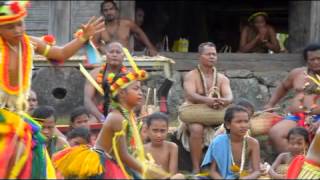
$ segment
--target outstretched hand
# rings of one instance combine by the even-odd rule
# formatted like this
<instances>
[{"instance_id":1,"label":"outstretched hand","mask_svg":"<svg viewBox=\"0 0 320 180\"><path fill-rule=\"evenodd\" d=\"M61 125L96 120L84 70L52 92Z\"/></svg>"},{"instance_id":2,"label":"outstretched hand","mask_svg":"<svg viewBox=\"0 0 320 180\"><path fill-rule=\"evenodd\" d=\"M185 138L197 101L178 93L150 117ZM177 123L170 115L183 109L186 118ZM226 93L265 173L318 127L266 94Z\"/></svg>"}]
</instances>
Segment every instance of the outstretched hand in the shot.
<instances>
[{"instance_id":1,"label":"outstretched hand","mask_svg":"<svg viewBox=\"0 0 320 180\"><path fill-rule=\"evenodd\" d=\"M88 39L92 36L105 30L104 21L102 17L97 18L94 16L90 18L90 19L86 24L82 24L81 27L83 31L83 34L84 38Z\"/></svg>"}]
</instances>

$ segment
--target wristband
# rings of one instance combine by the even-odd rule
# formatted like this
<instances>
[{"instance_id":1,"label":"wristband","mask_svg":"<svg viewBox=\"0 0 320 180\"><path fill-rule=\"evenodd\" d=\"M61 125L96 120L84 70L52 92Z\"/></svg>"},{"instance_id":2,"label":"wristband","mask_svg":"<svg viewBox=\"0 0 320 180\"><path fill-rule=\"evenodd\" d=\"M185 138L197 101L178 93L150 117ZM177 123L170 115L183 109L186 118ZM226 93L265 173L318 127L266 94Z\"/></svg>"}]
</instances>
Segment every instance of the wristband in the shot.
<instances>
[{"instance_id":1,"label":"wristband","mask_svg":"<svg viewBox=\"0 0 320 180\"><path fill-rule=\"evenodd\" d=\"M51 46L47 44L43 53L41 54L46 57L47 57L48 54L51 48Z\"/></svg>"},{"instance_id":2,"label":"wristband","mask_svg":"<svg viewBox=\"0 0 320 180\"><path fill-rule=\"evenodd\" d=\"M78 39L82 42L84 43L88 41L89 40L83 37L84 36L79 36Z\"/></svg>"}]
</instances>

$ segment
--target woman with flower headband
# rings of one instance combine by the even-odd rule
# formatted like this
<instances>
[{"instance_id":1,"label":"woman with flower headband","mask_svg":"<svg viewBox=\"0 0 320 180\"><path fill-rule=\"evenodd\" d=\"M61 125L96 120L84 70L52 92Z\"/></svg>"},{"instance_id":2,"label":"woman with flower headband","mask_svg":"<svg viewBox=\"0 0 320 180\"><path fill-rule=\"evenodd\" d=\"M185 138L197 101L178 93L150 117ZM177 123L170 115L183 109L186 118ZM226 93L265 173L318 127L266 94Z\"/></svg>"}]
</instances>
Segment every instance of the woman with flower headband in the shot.
<instances>
[{"instance_id":1,"label":"woman with flower headband","mask_svg":"<svg viewBox=\"0 0 320 180\"><path fill-rule=\"evenodd\" d=\"M28 1L2 1L0 4L0 96L0 160L0 178L55 178L54 170L45 147L45 139L41 132L41 126L26 113L28 108L27 95L30 89L32 64L34 52L42 55L51 59L57 59L62 61L70 57L85 44L90 37L103 30L103 22L99 19L93 18L88 21L88 23L82 26L83 33L81 37L76 38L62 47L51 46L39 38L28 36L25 32L24 18L27 14Z\"/></svg>"},{"instance_id":2,"label":"woman with flower headband","mask_svg":"<svg viewBox=\"0 0 320 180\"><path fill-rule=\"evenodd\" d=\"M131 58L129 53L126 49L125 53L134 70L126 74L121 73L115 76L111 81L103 80L104 98L104 112L107 116L102 128L97 138L94 148L86 146L79 146L68 148L59 152L54 155L53 160L56 168L64 177L83 178L100 178L111 179L120 178L124 179L129 178L158 178L167 177L168 173L165 172L146 159L144 152L144 148L140 137L139 130L140 123L136 121L133 109L143 101L140 81L147 78L147 73L143 70L139 70Z\"/></svg>"},{"instance_id":3,"label":"woman with flower headband","mask_svg":"<svg viewBox=\"0 0 320 180\"><path fill-rule=\"evenodd\" d=\"M253 14L248 18L249 25L244 27L241 33L239 49L240 52L248 53L249 52L268 53L268 50L272 50L273 52L278 53L280 50L280 46L278 41L276 38L276 34L274 29L271 25L267 24L268 18L268 14L265 12L257 12Z\"/></svg>"},{"instance_id":4,"label":"woman with flower headband","mask_svg":"<svg viewBox=\"0 0 320 180\"><path fill-rule=\"evenodd\" d=\"M92 77L96 80L98 84L102 87L102 82L105 80L111 81L114 76L119 73L126 73L127 71L126 67L122 65L124 60L124 55L122 51L123 46L118 42L110 42L106 47L106 63L101 66L94 69L90 73ZM103 99L102 97L97 91L91 83L87 80L85 84L84 93L84 104L86 108L90 111L90 113L94 115L99 122L103 122L105 120L106 114L103 114Z\"/></svg>"}]
</instances>

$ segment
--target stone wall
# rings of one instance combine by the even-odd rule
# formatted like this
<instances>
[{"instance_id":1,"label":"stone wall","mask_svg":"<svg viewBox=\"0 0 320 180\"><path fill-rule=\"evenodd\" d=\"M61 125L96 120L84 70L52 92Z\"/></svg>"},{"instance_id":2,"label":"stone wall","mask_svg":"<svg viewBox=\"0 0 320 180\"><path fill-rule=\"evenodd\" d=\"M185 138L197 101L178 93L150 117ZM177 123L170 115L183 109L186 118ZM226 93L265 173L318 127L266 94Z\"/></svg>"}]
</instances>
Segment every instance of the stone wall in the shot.
<instances>
[{"instance_id":1,"label":"stone wall","mask_svg":"<svg viewBox=\"0 0 320 180\"><path fill-rule=\"evenodd\" d=\"M245 54L229 53L227 54L219 54L218 71L230 78L231 86L234 95L234 99L245 98L252 102L256 106L256 110L260 110L270 97L275 88L291 69L301 66L304 64L300 54ZM83 105L83 98L84 78L78 69L78 63L83 60L72 62L76 59L65 62L65 66L59 67L45 66L41 65L42 60L35 61L35 66L32 87L38 95L40 105L51 105L56 107L59 116L62 118L68 117L71 110L78 106ZM184 93L181 85L184 73L195 67L198 62L196 53L166 53L165 56L174 59L175 63L172 68L170 79L174 82L170 90L168 97L168 108L172 121L176 121L178 107L184 102ZM146 92L147 87L159 89L166 77L164 72L149 68L150 72L150 79L144 83L143 89ZM284 99L280 105L283 109L291 96L290 92ZM153 93L151 93L149 104L153 104Z\"/></svg>"}]
</instances>

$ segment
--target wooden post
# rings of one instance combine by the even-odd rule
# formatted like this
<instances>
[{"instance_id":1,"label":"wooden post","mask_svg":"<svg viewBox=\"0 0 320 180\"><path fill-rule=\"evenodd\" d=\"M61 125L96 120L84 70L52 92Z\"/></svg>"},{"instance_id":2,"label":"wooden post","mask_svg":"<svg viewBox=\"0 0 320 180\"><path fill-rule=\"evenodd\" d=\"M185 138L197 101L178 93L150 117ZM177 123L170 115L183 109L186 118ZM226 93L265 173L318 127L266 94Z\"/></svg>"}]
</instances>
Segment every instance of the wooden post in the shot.
<instances>
[{"instance_id":1,"label":"wooden post","mask_svg":"<svg viewBox=\"0 0 320 180\"><path fill-rule=\"evenodd\" d=\"M318 1L311 1L310 14L310 30L309 39L309 43L320 43L320 2Z\"/></svg>"},{"instance_id":2,"label":"wooden post","mask_svg":"<svg viewBox=\"0 0 320 180\"><path fill-rule=\"evenodd\" d=\"M50 13L49 20L49 33L54 35L56 38L57 45L61 45L66 43L71 40L70 39L70 19L71 21L70 13L71 1L50 1L49 7L49 15Z\"/></svg>"},{"instance_id":3,"label":"wooden post","mask_svg":"<svg viewBox=\"0 0 320 180\"><path fill-rule=\"evenodd\" d=\"M289 4L289 37L288 41L289 51L294 53L297 52L301 52L302 50L308 42L309 40L310 17L310 8L311 3L308 1L290 1Z\"/></svg>"}]
</instances>

